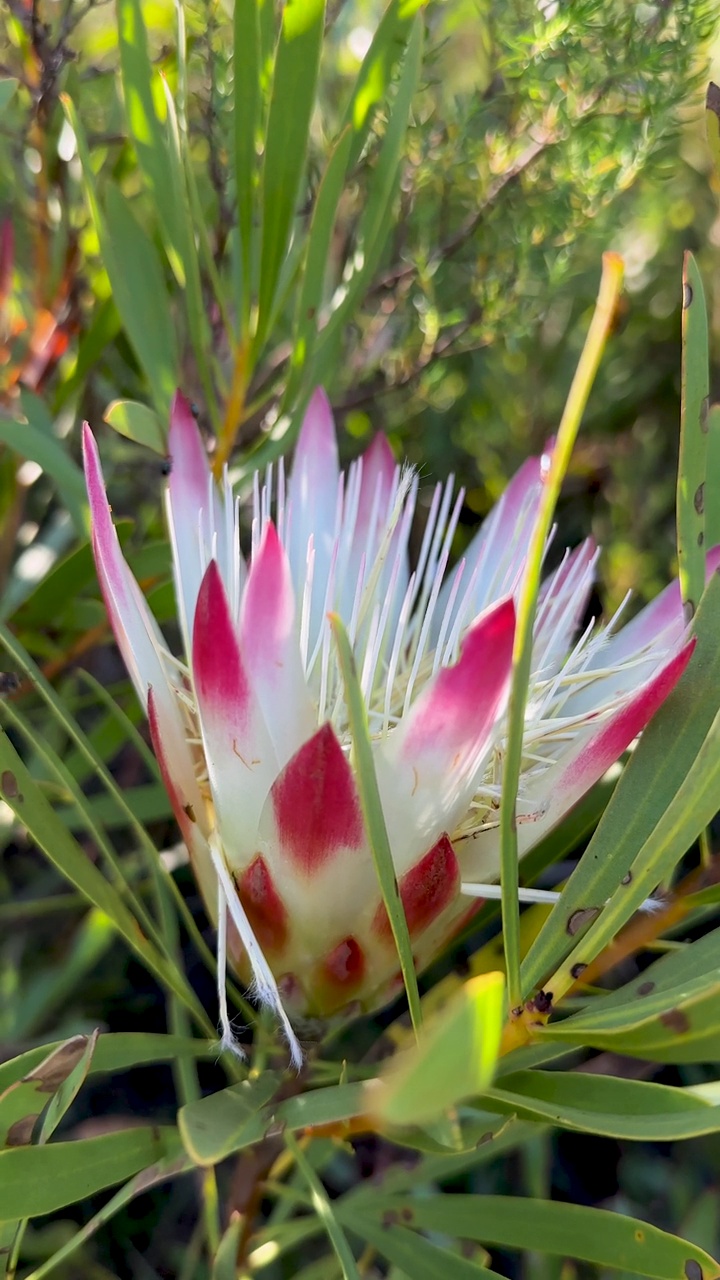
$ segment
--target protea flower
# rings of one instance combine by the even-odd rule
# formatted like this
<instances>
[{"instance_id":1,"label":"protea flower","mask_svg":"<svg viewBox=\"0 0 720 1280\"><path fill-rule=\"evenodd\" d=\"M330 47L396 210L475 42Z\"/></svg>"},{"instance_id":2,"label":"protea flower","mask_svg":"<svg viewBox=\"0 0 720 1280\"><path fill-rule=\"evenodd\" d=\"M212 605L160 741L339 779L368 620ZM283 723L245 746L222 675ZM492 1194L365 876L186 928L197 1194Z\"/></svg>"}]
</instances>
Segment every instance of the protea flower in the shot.
<instances>
[{"instance_id":1,"label":"protea flower","mask_svg":"<svg viewBox=\"0 0 720 1280\"><path fill-rule=\"evenodd\" d=\"M300 1053L290 1020L329 1015L350 1004L367 1010L385 1001L399 985L398 962L361 815L341 680L327 613L336 610L348 627L366 700L385 819L417 967L427 965L475 907L460 888L499 877L497 811L502 784L504 717L511 671L515 620L513 597L519 589L548 459L533 457L521 468L459 563L446 573L462 499L449 482L432 494L417 562L411 570L408 547L418 490L417 476L396 464L383 435L342 475L329 403L318 389L305 415L288 484L282 464L255 482L250 557L241 555L239 512L227 476L216 486L192 412L178 392L171 411L167 508L184 659L171 654L119 549L93 436L85 427L84 452L97 570L118 645L147 714L153 746L208 911L217 924L220 1000L224 1039L233 1042L223 994L227 961L280 1016L296 1059ZM555 825L629 745L675 685L691 656L677 583L621 631L590 627L577 639L599 553L588 539L547 578L539 605L518 812L521 855Z\"/></svg>"}]
</instances>

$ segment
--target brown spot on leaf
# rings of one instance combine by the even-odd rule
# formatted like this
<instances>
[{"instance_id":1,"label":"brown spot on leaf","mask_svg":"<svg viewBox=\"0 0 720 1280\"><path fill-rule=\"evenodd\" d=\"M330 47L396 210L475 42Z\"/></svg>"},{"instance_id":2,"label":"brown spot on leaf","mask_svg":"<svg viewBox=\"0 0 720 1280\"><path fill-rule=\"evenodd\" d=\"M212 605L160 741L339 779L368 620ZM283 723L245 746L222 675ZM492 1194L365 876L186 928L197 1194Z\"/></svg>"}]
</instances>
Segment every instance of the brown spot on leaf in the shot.
<instances>
[{"instance_id":1,"label":"brown spot on leaf","mask_svg":"<svg viewBox=\"0 0 720 1280\"><path fill-rule=\"evenodd\" d=\"M714 113L720 121L720 88L713 81L709 82L706 94L706 109ZM698 1266L695 1262L693 1265Z\"/></svg>"},{"instance_id":2,"label":"brown spot on leaf","mask_svg":"<svg viewBox=\"0 0 720 1280\"><path fill-rule=\"evenodd\" d=\"M634 1235L636 1241L640 1243L644 1242L645 1238L645 1232L641 1229L636 1229Z\"/></svg>"},{"instance_id":3,"label":"brown spot on leaf","mask_svg":"<svg viewBox=\"0 0 720 1280\"><path fill-rule=\"evenodd\" d=\"M706 396L702 402L700 410L699 421L702 433L707 434L709 427L709 409L710 407L709 396Z\"/></svg>"},{"instance_id":4,"label":"brown spot on leaf","mask_svg":"<svg viewBox=\"0 0 720 1280\"><path fill-rule=\"evenodd\" d=\"M7 1131L6 1144L9 1147L18 1147L28 1145L31 1143L33 1131L37 1120L37 1114L35 1113L23 1117L15 1122Z\"/></svg>"},{"instance_id":5,"label":"brown spot on leaf","mask_svg":"<svg viewBox=\"0 0 720 1280\"><path fill-rule=\"evenodd\" d=\"M571 967L571 974L572 978L577 980L588 967L586 963L582 962L579 962Z\"/></svg>"},{"instance_id":6,"label":"brown spot on leaf","mask_svg":"<svg viewBox=\"0 0 720 1280\"><path fill-rule=\"evenodd\" d=\"M652 981L645 981L638 986L636 995L643 996L649 995L655 988L655 983Z\"/></svg>"},{"instance_id":7,"label":"brown spot on leaf","mask_svg":"<svg viewBox=\"0 0 720 1280\"><path fill-rule=\"evenodd\" d=\"M704 491L705 485L703 481L695 491L693 502L695 510L698 515L702 514L704 510Z\"/></svg>"},{"instance_id":8,"label":"brown spot on leaf","mask_svg":"<svg viewBox=\"0 0 720 1280\"><path fill-rule=\"evenodd\" d=\"M401 1217L403 1221L408 1222L412 1222L414 1219L414 1214L413 1210L408 1206L406 1206L401 1209Z\"/></svg>"},{"instance_id":9,"label":"brown spot on leaf","mask_svg":"<svg viewBox=\"0 0 720 1280\"><path fill-rule=\"evenodd\" d=\"M599 908L586 908L577 910L569 917L566 928L569 935L573 936L596 918L599 913Z\"/></svg>"},{"instance_id":10,"label":"brown spot on leaf","mask_svg":"<svg viewBox=\"0 0 720 1280\"><path fill-rule=\"evenodd\" d=\"M668 1011L660 1015L660 1022L669 1029L678 1034L683 1034L688 1032L690 1028L690 1023L688 1017L682 1010L675 1008Z\"/></svg>"},{"instance_id":11,"label":"brown spot on leaf","mask_svg":"<svg viewBox=\"0 0 720 1280\"><path fill-rule=\"evenodd\" d=\"M19 791L16 776L11 770L4 770L0 778L0 786L5 796L11 799L19 797Z\"/></svg>"},{"instance_id":12,"label":"brown spot on leaf","mask_svg":"<svg viewBox=\"0 0 720 1280\"><path fill-rule=\"evenodd\" d=\"M703 1280L703 1271L698 1261L694 1259L690 1259L685 1262L684 1273L688 1280Z\"/></svg>"},{"instance_id":13,"label":"brown spot on leaf","mask_svg":"<svg viewBox=\"0 0 720 1280\"><path fill-rule=\"evenodd\" d=\"M697 546L702 547L704 543L704 534L702 531L698 534L697 541Z\"/></svg>"}]
</instances>

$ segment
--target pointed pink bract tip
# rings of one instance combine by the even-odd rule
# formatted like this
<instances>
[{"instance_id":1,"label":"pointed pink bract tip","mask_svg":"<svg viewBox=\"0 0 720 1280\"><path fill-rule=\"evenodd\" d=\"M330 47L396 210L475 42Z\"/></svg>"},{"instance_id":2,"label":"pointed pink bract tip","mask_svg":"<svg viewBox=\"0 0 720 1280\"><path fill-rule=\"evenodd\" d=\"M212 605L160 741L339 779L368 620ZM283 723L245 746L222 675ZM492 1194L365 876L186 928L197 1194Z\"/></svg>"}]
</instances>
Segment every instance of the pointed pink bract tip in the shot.
<instances>
[{"instance_id":1,"label":"pointed pink bract tip","mask_svg":"<svg viewBox=\"0 0 720 1280\"><path fill-rule=\"evenodd\" d=\"M335 458L337 450L334 418L328 397L322 387L317 387L312 394L305 413L298 438L296 453L296 466L298 458L304 455L312 455L317 461L324 455L331 459Z\"/></svg>"},{"instance_id":2,"label":"pointed pink bract tip","mask_svg":"<svg viewBox=\"0 0 720 1280\"><path fill-rule=\"evenodd\" d=\"M88 423L84 421L82 436L83 470L94 525L109 511L105 486L96 439Z\"/></svg>"},{"instance_id":3,"label":"pointed pink bract tip","mask_svg":"<svg viewBox=\"0 0 720 1280\"><path fill-rule=\"evenodd\" d=\"M168 437L168 449L172 462L169 484L171 494L176 502L183 503L182 518L197 519L197 511L193 509L206 503L209 468L205 446L189 401L178 389L173 398L170 413L170 423Z\"/></svg>"},{"instance_id":4,"label":"pointed pink bract tip","mask_svg":"<svg viewBox=\"0 0 720 1280\"><path fill-rule=\"evenodd\" d=\"M386 436L383 432L378 432L362 455L364 468L371 466L375 472L385 472L389 471L391 476L394 474L396 464L392 450Z\"/></svg>"},{"instance_id":5,"label":"pointed pink bract tip","mask_svg":"<svg viewBox=\"0 0 720 1280\"><path fill-rule=\"evenodd\" d=\"M179 388L177 388L173 397L171 405L170 414L171 426L174 420L179 422L182 417L186 420L194 421L190 402Z\"/></svg>"}]
</instances>

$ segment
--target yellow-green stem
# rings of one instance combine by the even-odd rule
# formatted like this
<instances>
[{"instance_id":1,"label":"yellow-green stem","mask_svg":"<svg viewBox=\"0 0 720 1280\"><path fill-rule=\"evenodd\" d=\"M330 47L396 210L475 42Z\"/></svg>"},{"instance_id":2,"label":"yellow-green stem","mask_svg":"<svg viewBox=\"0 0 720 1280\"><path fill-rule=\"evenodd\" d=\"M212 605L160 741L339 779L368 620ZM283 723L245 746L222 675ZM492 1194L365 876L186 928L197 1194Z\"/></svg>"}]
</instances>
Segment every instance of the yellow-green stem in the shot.
<instances>
[{"instance_id":1,"label":"yellow-green stem","mask_svg":"<svg viewBox=\"0 0 720 1280\"><path fill-rule=\"evenodd\" d=\"M513 676L508 715L508 737L503 771L500 819L501 851L502 922L510 1010L521 1004L518 874L518 848L516 818L516 802L522 762L525 708L530 680L534 623L544 552L560 488L568 467L571 454L593 382L611 329L623 279L623 262L619 255L607 252L603 257L602 278L593 317L567 400L550 459L535 527L533 531L518 608L513 660Z\"/></svg>"}]
</instances>

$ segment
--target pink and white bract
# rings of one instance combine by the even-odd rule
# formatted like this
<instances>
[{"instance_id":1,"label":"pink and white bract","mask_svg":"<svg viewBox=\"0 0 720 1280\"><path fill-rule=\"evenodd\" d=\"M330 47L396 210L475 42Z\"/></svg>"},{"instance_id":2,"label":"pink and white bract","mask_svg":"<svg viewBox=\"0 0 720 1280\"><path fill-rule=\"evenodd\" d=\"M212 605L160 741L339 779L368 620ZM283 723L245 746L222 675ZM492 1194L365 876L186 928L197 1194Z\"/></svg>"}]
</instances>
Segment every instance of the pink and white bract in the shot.
<instances>
[{"instance_id":1,"label":"pink and white bract","mask_svg":"<svg viewBox=\"0 0 720 1280\"><path fill-rule=\"evenodd\" d=\"M414 570L410 568L409 541L419 487L415 474L397 466L382 436L342 475L329 403L318 389L306 413L287 484L282 462L255 484L250 558L241 555L238 506L227 477L216 486L189 405L178 392L171 413L167 510L185 660L172 656L119 549L92 432L85 427L84 456L98 574L118 645L147 714L155 752L208 911L217 923L221 1014L225 1042L233 1039L224 996L227 960L282 1020L295 1060L301 1055L290 1020L379 1005L399 988L398 962L361 815L340 674L327 615L335 610L349 629L368 712L384 812L417 967L425 966L476 907L460 890L499 877L498 803L501 795L504 721L511 670L517 594L540 498L547 458L531 458L522 467L458 565L446 573L462 499L449 482L433 493ZM690 657L677 583L616 635L613 625L577 634L593 580L598 551L589 540L566 557L545 583L538 611L518 813L521 854L547 833L622 753L676 684Z\"/></svg>"}]
</instances>

